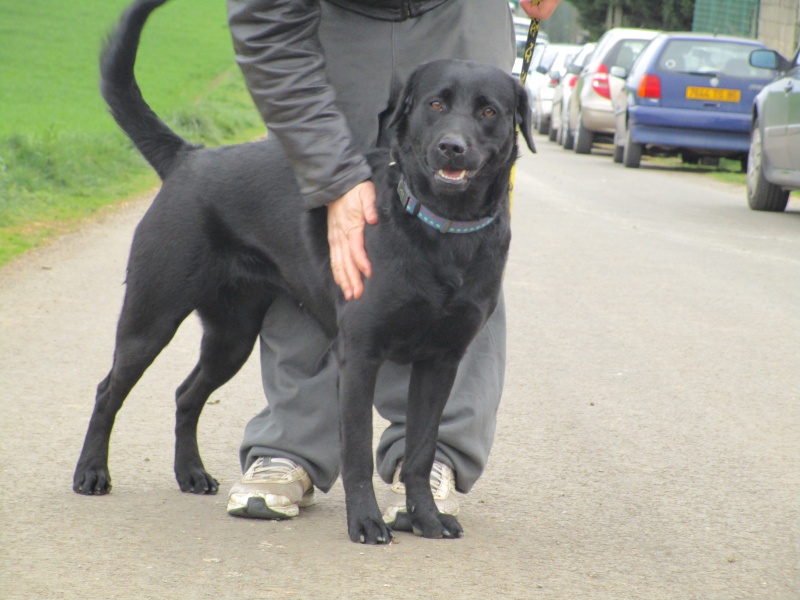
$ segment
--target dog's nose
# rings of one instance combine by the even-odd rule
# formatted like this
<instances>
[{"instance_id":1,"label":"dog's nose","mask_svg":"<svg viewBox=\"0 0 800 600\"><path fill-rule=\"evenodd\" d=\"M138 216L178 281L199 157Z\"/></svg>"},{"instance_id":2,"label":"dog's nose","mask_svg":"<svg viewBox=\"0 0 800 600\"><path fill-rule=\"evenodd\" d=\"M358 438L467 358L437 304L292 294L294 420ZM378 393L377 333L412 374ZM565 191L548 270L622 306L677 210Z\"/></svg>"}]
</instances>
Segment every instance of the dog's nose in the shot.
<instances>
[{"instance_id":1,"label":"dog's nose","mask_svg":"<svg viewBox=\"0 0 800 600\"><path fill-rule=\"evenodd\" d=\"M447 156L450 157L463 154L466 150L466 142L463 137L453 134L449 134L440 140L438 147L441 152Z\"/></svg>"}]
</instances>

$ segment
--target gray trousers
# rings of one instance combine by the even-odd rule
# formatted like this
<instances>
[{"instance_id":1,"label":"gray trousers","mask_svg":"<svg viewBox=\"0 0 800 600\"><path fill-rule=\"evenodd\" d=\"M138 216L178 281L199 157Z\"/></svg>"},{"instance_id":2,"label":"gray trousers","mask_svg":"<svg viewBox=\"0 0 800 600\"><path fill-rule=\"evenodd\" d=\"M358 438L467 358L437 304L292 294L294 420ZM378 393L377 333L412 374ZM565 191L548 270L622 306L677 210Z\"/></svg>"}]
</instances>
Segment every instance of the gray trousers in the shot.
<instances>
[{"instance_id":1,"label":"gray trousers","mask_svg":"<svg viewBox=\"0 0 800 600\"><path fill-rule=\"evenodd\" d=\"M381 127L391 113L403 82L418 64L441 58L456 58L493 64L510 72L515 54L513 25L506 0L452 0L418 18L396 23L375 20L342 10L323 1L319 35L326 56L326 72L355 140L363 151L387 142L390 134ZM340 435L337 392L337 365L330 343L315 320L287 296L276 300L266 314L261 334L261 363L263 387L269 405L248 423L239 455L245 470L260 456L288 457L304 467L317 487L326 492L333 485L340 472ZM440 424L436 458L454 469L458 491L467 492L483 472L494 438L497 411L502 391L505 363L505 309L502 295L497 309L467 351ZM376 456L379 475L388 483L404 453L406 403L411 366L387 362L381 368L376 386L375 407L390 423L380 439Z\"/></svg>"}]
</instances>

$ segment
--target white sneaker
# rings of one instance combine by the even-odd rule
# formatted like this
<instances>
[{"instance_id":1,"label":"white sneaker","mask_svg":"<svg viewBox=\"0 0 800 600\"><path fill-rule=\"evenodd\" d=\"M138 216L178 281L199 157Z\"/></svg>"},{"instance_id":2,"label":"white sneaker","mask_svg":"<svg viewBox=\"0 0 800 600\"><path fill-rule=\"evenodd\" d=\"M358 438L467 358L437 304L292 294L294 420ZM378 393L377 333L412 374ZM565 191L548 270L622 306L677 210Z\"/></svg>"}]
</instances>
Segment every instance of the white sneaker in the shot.
<instances>
[{"instance_id":1,"label":"white sneaker","mask_svg":"<svg viewBox=\"0 0 800 600\"><path fill-rule=\"evenodd\" d=\"M233 486L230 491L227 508L228 513L235 516L276 520L296 517L299 513L299 508L315 504L314 487L306 470L289 459L274 457L261 457L255 461L242 477L241 481Z\"/></svg>"},{"instance_id":2,"label":"white sneaker","mask_svg":"<svg viewBox=\"0 0 800 600\"><path fill-rule=\"evenodd\" d=\"M430 486L439 513L457 516L459 512L459 503L455 493L455 473L450 467L439 461L434 461L430 476ZM393 477L393 482L390 489L396 496L384 512L383 517L384 522L393 528L397 526L398 516L405 517L407 509L406 504L406 492L404 484L400 480L401 465L398 465Z\"/></svg>"}]
</instances>

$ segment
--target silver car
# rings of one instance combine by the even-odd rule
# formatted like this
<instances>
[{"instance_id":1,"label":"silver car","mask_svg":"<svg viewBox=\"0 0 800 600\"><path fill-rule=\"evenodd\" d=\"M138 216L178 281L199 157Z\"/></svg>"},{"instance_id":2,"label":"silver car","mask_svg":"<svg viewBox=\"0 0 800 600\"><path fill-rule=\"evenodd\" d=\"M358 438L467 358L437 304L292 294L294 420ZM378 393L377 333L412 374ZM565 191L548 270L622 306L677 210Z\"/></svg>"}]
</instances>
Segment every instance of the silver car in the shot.
<instances>
[{"instance_id":1,"label":"silver car","mask_svg":"<svg viewBox=\"0 0 800 600\"><path fill-rule=\"evenodd\" d=\"M644 48L659 32L654 30L615 28L606 32L600 39L587 65L582 69L571 98L568 113L568 134L575 135L573 149L580 154L589 154L596 137L605 137L612 141L615 130L615 117L613 104L611 99L617 95L624 83L621 79L608 76L611 68L618 66L629 70L638 55Z\"/></svg>"},{"instance_id":2,"label":"silver car","mask_svg":"<svg viewBox=\"0 0 800 600\"><path fill-rule=\"evenodd\" d=\"M784 72L756 96L753 105L751 136L747 173L747 193L749 207L754 210L781 212L785 210L791 189L800 189L800 47L790 62L775 52L768 50L756 50L750 54L750 64L755 67L778 70Z\"/></svg>"},{"instance_id":3,"label":"silver car","mask_svg":"<svg viewBox=\"0 0 800 600\"><path fill-rule=\"evenodd\" d=\"M565 134L568 128L562 125L566 117L566 110L569 104L570 98L577 82L578 77L583 67L589 60L596 44L588 43L583 45L577 54L567 66L565 73L559 77L558 84L554 87L549 133L549 141L555 141L571 150L573 141L571 136L567 140Z\"/></svg>"},{"instance_id":4,"label":"silver car","mask_svg":"<svg viewBox=\"0 0 800 600\"><path fill-rule=\"evenodd\" d=\"M566 67L581 47L579 45L554 43L547 46L541 60L533 72L528 75L525 85L527 89L531 103L533 114L534 125L537 131L542 134L548 134L550 127L550 121L555 88L566 71Z\"/></svg>"}]
</instances>

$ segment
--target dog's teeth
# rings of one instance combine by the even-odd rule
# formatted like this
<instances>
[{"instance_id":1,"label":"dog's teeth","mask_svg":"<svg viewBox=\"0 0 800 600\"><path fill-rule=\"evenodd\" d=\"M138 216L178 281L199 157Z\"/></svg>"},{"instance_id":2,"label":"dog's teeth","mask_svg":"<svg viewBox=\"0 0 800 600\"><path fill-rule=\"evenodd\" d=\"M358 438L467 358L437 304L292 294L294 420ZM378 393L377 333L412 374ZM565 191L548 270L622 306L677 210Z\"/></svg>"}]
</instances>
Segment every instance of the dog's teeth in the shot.
<instances>
[{"instance_id":1,"label":"dog's teeth","mask_svg":"<svg viewBox=\"0 0 800 600\"><path fill-rule=\"evenodd\" d=\"M467 171L463 170L457 172L453 170L447 171L443 169L438 172L440 176L446 179L453 180L459 180L463 179L466 175ZM452 174L455 173L455 175Z\"/></svg>"}]
</instances>

